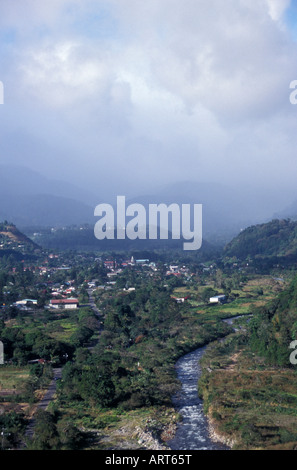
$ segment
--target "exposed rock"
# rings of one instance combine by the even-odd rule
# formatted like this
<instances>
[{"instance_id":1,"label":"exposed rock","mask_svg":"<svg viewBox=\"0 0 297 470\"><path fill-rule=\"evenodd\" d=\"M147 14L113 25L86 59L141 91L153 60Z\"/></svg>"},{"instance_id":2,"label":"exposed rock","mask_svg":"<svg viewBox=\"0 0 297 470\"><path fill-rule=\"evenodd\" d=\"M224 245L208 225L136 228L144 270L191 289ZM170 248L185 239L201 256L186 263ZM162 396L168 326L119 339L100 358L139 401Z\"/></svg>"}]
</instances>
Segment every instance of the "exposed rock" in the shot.
<instances>
[{"instance_id":1,"label":"exposed rock","mask_svg":"<svg viewBox=\"0 0 297 470\"><path fill-rule=\"evenodd\" d=\"M225 436L217 431L214 420L213 420L209 418L208 420L209 428L209 434L212 440L216 442L219 442L225 445L231 449L233 448L236 443L236 441L230 437L226 436Z\"/></svg>"},{"instance_id":2,"label":"exposed rock","mask_svg":"<svg viewBox=\"0 0 297 470\"><path fill-rule=\"evenodd\" d=\"M158 440L160 439L155 438L151 432L146 430L144 430L139 427L138 426L135 430L137 434L138 442L142 447L144 447L148 450L167 450L169 449Z\"/></svg>"}]
</instances>

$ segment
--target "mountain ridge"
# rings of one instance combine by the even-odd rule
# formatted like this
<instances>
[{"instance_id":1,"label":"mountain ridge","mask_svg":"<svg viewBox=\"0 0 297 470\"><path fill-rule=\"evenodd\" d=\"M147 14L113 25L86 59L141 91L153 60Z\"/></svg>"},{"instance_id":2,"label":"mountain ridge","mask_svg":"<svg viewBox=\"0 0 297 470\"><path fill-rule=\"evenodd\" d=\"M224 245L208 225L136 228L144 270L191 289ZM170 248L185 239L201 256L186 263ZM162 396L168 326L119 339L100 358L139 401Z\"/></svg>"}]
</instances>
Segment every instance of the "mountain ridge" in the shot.
<instances>
[{"instance_id":1,"label":"mountain ridge","mask_svg":"<svg viewBox=\"0 0 297 470\"><path fill-rule=\"evenodd\" d=\"M282 258L297 257L297 222L290 219L275 219L270 222L251 226L245 229L236 237L227 244L224 249L224 256L230 258L235 257L242 260L250 258L261 258L278 257Z\"/></svg>"},{"instance_id":2,"label":"mountain ridge","mask_svg":"<svg viewBox=\"0 0 297 470\"><path fill-rule=\"evenodd\" d=\"M0 244L8 247L11 245L15 246L16 245L25 245L31 247L35 249L39 249L38 243L36 243L19 230L14 224L5 221L4 223L0 223Z\"/></svg>"}]
</instances>

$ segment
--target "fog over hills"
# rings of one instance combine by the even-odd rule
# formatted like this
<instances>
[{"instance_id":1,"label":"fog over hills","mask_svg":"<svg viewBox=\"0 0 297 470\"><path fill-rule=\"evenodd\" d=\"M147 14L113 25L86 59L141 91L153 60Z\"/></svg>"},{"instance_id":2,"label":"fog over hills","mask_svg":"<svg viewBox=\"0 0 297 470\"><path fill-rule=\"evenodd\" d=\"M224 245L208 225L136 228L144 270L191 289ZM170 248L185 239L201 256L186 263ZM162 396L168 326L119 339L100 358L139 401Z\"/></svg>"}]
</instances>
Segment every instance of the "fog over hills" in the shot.
<instances>
[{"instance_id":1,"label":"fog over hills","mask_svg":"<svg viewBox=\"0 0 297 470\"><path fill-rule=\"evenodd\" d=\"M137 202L146 206L151 203L162 203L169 204L173 203L182 204L203 204L203 232L205 237L210 240L223 242L233 237L242 229L255 223L267 221L271 219L273 212L273 196L266 191L266 197L259 198L256 192L250 193L244 190L244 188L240 191L221 183L212 182L206 183L188 181L176 183L165 187L157 193L132 199L132 202Z\"/></svg>"},{"instance_id":2,"label":"fog over hills","mask_svg":"<svg viewBox=\"0 0 297 470\"><path fill-rule=\"evenodd\" d=\"M140 203L190 202L203 204L204 237L229 238L248 225L268 221L297 199L296 176L297 111L291 100L292 92L290 85L297 77L296 11L292 0L237 1L205 0L183 2L170 0L139 2L135 0L117 1L72 0L44 1L42 9L38 8L36 0L1 2L1 81L4 86L5 101L0 107L0 174L1 218L8 218L21 227L34 224L59 225L94 223L94 207L101 203L115 204L117 194Z\"/></svg>"},{"instance_id":3,"label":"fog over hills","mask_svg":"<svg viewBox=\"0 0 297 470\"><path fill-rule=\"evenodd\" d=\"M32 226L48 227L53 226L57 227L84 224L95 225L94 210L97 204L106 203L116 206L116 188L113 188L114 193L113 197L106 195L104 190L95 196L92 192L65 181L51 179L25 167L6 166L2 165L0 169L1 180L0 193L1 200L0 219L11 221L21 228ZM132 203L138 203L147 208L149 204L203 204L203 237L211 241L223 244L249 225L270 221L275 215L277 209L280 214L293 215L294 204L290 214L290 210L283 211L282 200L276 201L276 193L267 191L260 195L255 191L250 192L247 188L235 189L223 183L209 182L182 181L167 185L152 193L142 194L137 194L132 198L126 198L126 206Z\"/></svg>"},{"instance_id":4,"label":"fog over hills","mask_svg":"<svg viewBox=\"0 0 297 470\"><path fill-rule=\"evenodd\" d=\"M275 218L289 218L295 220L297 220L297 198L293 203L286 207L282 210L276 213L275 214Z\"/></svg>"},{"instance_id":5,"label":"fog over hills","mask_svg":"<svg viewBox=\"0 0 297 470\"><path fill-rule=\"evenodd\" d=\"M0 191L1 195L11 195L26 196L42 194L46 194L53 195L57 197L64 197L81 201L85 203L90 203L94 197L92 193L66 180L59 180L59 169L57 166L57 178L55 179L46 177L46 176L36 171L25 166L4 165L0 165L0 181L1 179Z\"/></svg>"},{"instance_id":6,"label":"fog over hills","mask_svg":"<svg viewBox=\"0 0 297 470\"><path fill-rule=\"evenodd\" d=\"M1 203L0 212L0 219L11 221L20 227L31 226L62 226L67 225L93 222L93 208L85 201L89 201L92 197L87 192L69 183L56 180L51 180L36 172L23 167L0 166L1 183L0 190Z\"/></svg>"}]
</instances>

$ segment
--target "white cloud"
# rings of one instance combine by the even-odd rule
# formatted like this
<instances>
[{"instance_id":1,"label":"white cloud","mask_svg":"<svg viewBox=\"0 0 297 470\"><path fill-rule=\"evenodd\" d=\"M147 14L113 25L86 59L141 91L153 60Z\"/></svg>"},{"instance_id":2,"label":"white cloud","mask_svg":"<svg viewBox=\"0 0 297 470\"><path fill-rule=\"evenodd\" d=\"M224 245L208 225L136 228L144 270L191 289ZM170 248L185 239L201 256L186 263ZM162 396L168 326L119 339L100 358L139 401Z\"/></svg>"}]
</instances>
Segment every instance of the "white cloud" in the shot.
<instances>
[{"instance_id":1,"label":"white cloud","mask_svg":"<svg viewBox=\"0 0 297 470\"><path fill-rule=\"evenodd\" d=\"M226 0L223 6L221 0L214 0L211 4L204 0L188 0L184 2L163 0L161 5L155 0L150 1L145 8L134 0L126 0L124 9L120 11L120 15L126 26L128 41L134 45L135 57L142 57L141 61L146 62L147 80L150 85L171 93L183 101L186 106L191 109L198 105L205 106L223 119L243 119L267 115L278 108L286 93L287 82L297 69L297 61L292 60L293 46L288 43L284 34L275 23L271 21L265 1L235 0Z\"/></svg>"},{"instance_id":2,"label":"white cloud","mask_svg":"<svg viewBox=\"0 0 297 470\"><path fill-rule=\"evenodd\" d=\"M27 98L38 100L41 105L45 106L62 108L91 98L98 97L108 89L112 78L112 70L109 65L108 57L103 51L95 57L89 54L79 42L65 41L58 42L53 45L47 42L40 46L32 46L22 52L19 62L18 68L21 74L24 88L23 91L27 90Z\"/></svg>"},{"instance_id":3,"label":"white cloud","mask_svg":"<svg viewBox=\"0 0 297 470\"><path fill-rule=\"evenodd\" d=\"M113 39L102 42L96 38L90 40L67 29L69 37L61 37L57 34L38 42L30 41L18 52L18 60L23 71L25 85L34 90L54 105L62 105L92 95L96 97L101 93L109 93L114 81L123 77L137 106L144 106L149 94L170 95L175 100L182 101L189 111L202 105L224 121L264 117L277 111L287 92L287 82L292 80L297 72L297 61L291 59L296 50L269 15L279 18L288 4L288 0L240 0L226 0L223 6L221 0L213 0L210 7L208 0L161 0L152 0L145 5L137 0L118 2L110 0L122 36L115 48ZM83 5L79 0L45 2L50 18L58 20L65 6L73 5L83 12ZM37 10L37 0L30 0L27 5L34 18L42 22L47 16ZM86 1L88 14L92 7L99 11L99 2Z\"/></svg>"},{"instance_id":4,"label":"white cloud","mask_svg":"<svg viewBox=\"0 0 297 470\"><path fill-rule=\"evenodd\" d=\"M206 179L214 176L213 167L226 177L231 173L236 178L254 178L258 168L271 168L270 179L277 179L279 174L295 174L295 164L292 158L296 147L296 114L289 102L289 83L297 77L296 46L279 23L290 1L263 0L169 0L142 2L135 0L84 1L64 0L44 1L44 9L38 9L38 0L27 0L27 17L20 8L23 0L4 2L0 25L17 28L18 34L10 50L8 70L11 80L18 84L17 101L27 119L25 123L16 117L16 125L25 128L26 133L52 145L59 161L63 159L72 165L64 165L80 178L81 154L85 165L95 179L96 169L103 166L106 178L125 178L126 182L155 180L198 177ZM115 33L101 37L100 22L94 26L91 34L88 24L90 18L100 16L101 7L108 10L116 29ZM42 171L46 162L36 159ZM49 157L47 168L54 167ZM42 117L38 123L39 112Z\"/></svg>"},{"instance_id":5,"label":"white cloud","mask_svg":"<svg viewBox=\"0 0 297 470\"><path fill-rule=\"evenodd\" d=\"M284 13L291 3L291 0L266 0L267 3L269 8L269 13L273 20L277 21L281 19Z\"/></svg>"}]
</instances>

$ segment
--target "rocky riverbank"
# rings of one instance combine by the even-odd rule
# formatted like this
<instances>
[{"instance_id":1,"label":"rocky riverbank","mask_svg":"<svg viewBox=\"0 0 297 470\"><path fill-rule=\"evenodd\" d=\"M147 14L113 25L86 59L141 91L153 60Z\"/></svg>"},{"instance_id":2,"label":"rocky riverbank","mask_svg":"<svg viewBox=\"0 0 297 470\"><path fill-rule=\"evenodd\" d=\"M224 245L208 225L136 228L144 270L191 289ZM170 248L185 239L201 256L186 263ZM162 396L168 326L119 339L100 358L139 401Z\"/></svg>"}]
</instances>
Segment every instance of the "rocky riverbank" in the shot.
<instances>
[{"instance_id":1,"label":"rocky riverbank","mask_svg":"<svg viewBox=\"0 0 297 470\"><path fill-rule=\"evenodd\" d=\"M217 430L217 428L216 424L214 420L210 418L208 418L209 432L210 438L215 442L219 442L225 446L229 447L231 451L232 449L236 443L237 442L233 439L229 437L225 436Z\"/></svg>"},{"instance_id":2,"label":"rocky riverbank","mask_svg":"<svg viewBox=\"0 0 297 470\"><path fill-rule=\"evenodd\" d=\"M175 435L179 416L174 409L163 408L154 409L150 415L145 417L142 415L141 410L136 410L130 414L124 415L117 423L109 425L102 429L81 428L81 431L89 435L89 441L90 449L114 450L170 450L167 444ZM154 418L156 414L159 418Z\"/></svg>"},{"instance_id":3,"label":"rocky riverbank","mask_svg":"<svg viewBox=\"0 0 297 470\"><path fill-rule=\"evenodd\" d=\"M153 419L149 419L146 423L145 428L137 427L136 431L138 435L138 444L148 450L164 450L169 449L165 443L169 441L175 436L177 426L175 422L175 416L173 416L171 422L166 425L162 425L157 421Z\"/></svg>"}]
</instances>

